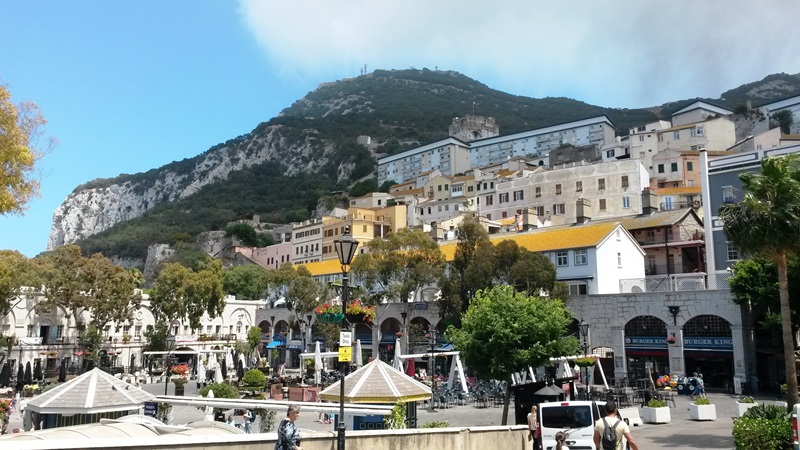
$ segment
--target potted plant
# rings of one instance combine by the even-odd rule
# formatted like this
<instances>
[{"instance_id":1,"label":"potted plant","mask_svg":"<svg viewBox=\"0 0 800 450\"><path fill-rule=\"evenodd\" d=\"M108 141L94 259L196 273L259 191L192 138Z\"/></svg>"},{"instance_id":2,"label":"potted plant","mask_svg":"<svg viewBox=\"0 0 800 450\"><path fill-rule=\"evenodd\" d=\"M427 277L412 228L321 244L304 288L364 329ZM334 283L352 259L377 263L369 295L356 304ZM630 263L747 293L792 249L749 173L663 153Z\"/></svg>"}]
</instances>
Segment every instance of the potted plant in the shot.
<instances>
[{"instance_id":1,"label":"potted plant","mask_svg":"<svg viewBox=\"0 0 800 450\"><path fill-rule=\"evenodd\" d=\"M665 402L659 399L651 399L643 409L642 418L644 422L656 424L659 423L669 423L671 420L670 409Z\"/></svg>"},{"instance_id":2,"label":"potted plant","mask_svg":"<svg viewBox=\"0 0 800 450\"><path fill-rule=\"evenodd\" d=\"M753 397L748 396L737 399L738 417L743 417L746 411L751 408L758 405L756 404Z\"/></svg>"},{"instance_id":3,"label":"potted plant","mask_svg":"<svg viewBox=\"0 0 800 450\"><path fill-rule=\"evenodd\" d=\"M342 310L340 305L335 305L327 303L322 304L313 309L317 317L317 320L323 323L340 323L344 318L344 314L342 314Z\"/></svg>"},{"instance_id":4,"label":"potted plant","mask_svg":"<svg viewBox=\"0 0 800 450\"><path fill-rule=\"evenodd\" d=\"M282 400L283 396L283 384L281 383L275 383L271 385L270 386L270 398L274 399L275 400Z\"/></svg>"},{"instance_id":5,"label":"potted plant","mask_svg":"<svg viewBox=\"0 0 800 450\"><path fill-rule=\"evenodd\" d=\"M170 379L175 385L175 396L183 396L185 391L185 385L188 381L188 379L182 376L174 376Z\"/></svg>"},{"instance_id":6,"label":"potted plant","mask_svg":"<svg viewBox=\"0 0 800 450\"><path fill-rule=\"evenodd\" d=\"M708 398L698 398L696 401L689 404L690 415L690 419L699 421L706 420L716 420L716 412L715 405L712 404Z\"/></svg>"},{"instance_id":7,"label":"potted plant","mask_svg":"<svg viewBox=\"0 0 800 450\"><path fill-rule=\"evenodd\" d=\"M123 344L127 344L129 343L131 339L131 335L127 333L124 333L122 336L122 340Z\"/></svg>"}]
</instances>

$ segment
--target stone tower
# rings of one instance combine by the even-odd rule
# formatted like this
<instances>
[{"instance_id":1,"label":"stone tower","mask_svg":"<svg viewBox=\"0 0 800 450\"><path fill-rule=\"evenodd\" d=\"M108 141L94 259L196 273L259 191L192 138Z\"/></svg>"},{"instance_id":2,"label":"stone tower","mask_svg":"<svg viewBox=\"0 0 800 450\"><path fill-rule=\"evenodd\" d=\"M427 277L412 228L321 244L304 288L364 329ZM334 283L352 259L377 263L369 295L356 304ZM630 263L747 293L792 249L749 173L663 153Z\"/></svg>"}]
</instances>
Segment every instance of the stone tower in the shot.
<instances>
[{"instance_id":1,"label":"stone tower","mask_svg":"<svg viewBox=\"0 0 800 450\"><path fill-rule=\"evenodd\" d=\"M472 116L468 116L464 117L455 117L449 127L449 136L456 138L464 142L468 142L486 138L499 136L499 127L496 123L494 117Z\"/></svg>"}]
</instances>

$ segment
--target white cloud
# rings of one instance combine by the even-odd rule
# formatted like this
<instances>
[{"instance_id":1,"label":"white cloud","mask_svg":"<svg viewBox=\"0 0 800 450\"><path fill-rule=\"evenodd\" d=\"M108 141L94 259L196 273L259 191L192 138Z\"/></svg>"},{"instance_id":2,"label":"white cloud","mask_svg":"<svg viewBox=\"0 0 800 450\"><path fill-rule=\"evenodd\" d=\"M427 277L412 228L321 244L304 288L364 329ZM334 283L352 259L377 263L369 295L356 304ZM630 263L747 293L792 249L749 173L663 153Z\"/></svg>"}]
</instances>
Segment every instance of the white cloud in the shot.
<instances>
[{"instance_id":1,"label":"white cloud","mask_svg":"<svg viewBox=\"0 0 800 450\"><path fill-rule=\"evenodd\" d=\"M800 16L800 2L793 0L754 2L746 0L676 0L658 3L635 0L574 0L558 2L530 1L485 2L474 0L407 0L399 3L374 0L301 0L283 1L239 0L242 18L271 63L286 77L307 80L331 81L342 76L356 76L364 63L371 69L435 68L457 70L494 88L532 97L565 96L603 106L644 107L695 96L718 97L723 91L777 72L800 73L800 40L794 38L795 18Z\"/></svg>"}]
</instances>

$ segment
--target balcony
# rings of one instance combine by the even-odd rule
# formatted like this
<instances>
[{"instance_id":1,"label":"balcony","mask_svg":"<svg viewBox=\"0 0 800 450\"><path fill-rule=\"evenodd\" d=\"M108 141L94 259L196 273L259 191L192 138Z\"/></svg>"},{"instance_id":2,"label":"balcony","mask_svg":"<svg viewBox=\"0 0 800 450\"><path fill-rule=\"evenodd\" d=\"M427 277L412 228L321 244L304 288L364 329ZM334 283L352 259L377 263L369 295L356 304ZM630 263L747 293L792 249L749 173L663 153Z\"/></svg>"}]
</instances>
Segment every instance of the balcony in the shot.
<instances>
[{"instance_id":1,"label":"balcony","mask_svg":"<svg viewBox=\"0 0 800 450\"><path fill-rule=\"evenodd\" d=\"M659 208L662 211L682 209L691 208L698 208L702 206L702 203L699 201L684 201L682 202L672 202L660 203Z\"/></svg>"},{"instance_id":2,"label":"balcony","mask_svg":"<svg viewBox=\"0 0 800 450\"><path fill-rule=\"evenodd\" d=\"M730 290L728 280L732 274L725 272L711 274L699 273L690 273L667 275L648 276L644 278L628 279L620 280L620 293L643 293L666 292L694 291L715 290Z\"/></svg>"}]
</instances>

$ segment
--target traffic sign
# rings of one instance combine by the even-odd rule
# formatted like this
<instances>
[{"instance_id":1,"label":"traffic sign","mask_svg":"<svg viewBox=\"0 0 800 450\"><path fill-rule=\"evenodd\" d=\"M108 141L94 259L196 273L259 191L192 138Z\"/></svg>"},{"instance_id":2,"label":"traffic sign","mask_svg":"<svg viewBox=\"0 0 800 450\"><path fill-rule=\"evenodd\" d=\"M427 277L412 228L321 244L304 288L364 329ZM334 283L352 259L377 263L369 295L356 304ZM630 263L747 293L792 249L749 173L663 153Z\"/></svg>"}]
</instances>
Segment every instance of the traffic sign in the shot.
<instances>
[{"instance_id":1,"label":"traffic sign","mask_svg":"<svg viewBox=\"0 0 800 450\"><path fill-rule=\"evenodd\" d=\"M339 348L338 357L338 361L341 362L351 362L352 360L352 347L348 346L345 347L341 346Z\"/></svg>"},{"instance_id":2,"label":"traffic sign","mask_svg":"<svg viewBox=\"0 0 800 450\"><path fill-rule=\"evenodd\" d=\"M352 333L348 331L341 331L340 334L339 343L340 347L344 346L345 347L351 347L352 345Z\"/></svg>"}]
</instances>

